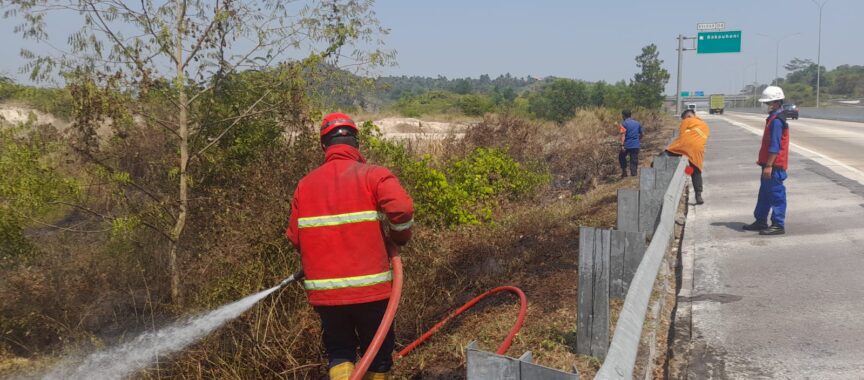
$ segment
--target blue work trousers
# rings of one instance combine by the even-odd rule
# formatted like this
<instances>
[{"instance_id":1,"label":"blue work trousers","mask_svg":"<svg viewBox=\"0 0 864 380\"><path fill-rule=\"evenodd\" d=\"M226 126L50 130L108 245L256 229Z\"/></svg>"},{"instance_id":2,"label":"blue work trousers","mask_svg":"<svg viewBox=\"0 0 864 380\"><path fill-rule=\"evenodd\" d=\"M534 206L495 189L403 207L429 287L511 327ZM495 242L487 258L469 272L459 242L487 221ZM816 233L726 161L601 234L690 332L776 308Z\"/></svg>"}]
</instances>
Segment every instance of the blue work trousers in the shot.
<instances>
[{"instance_id":1,"label":"blue work trousers","mask_svg":"<svg viewBox=\"0 0 864 380\"><path fill-rule=\"evenodd\" d=\"M757 222L767 223L770 210L772 224L785 229L786 199L786 190L783 181L787 178L787 174L785 170L774 168L770 180L760 176L761 182L756 206L754 212L754 216Z\"/></svg>"},{"instance_id":2,"label":"blue work trousers","mask_svg":"<svg viewBox=\"0 0 864 380\"><path fill-rule=\"evenodd\" d=\"M626 174L628 165L627 161L628 155L630 160L629 164L630 172L630 176L636 176L638 171L639 155L640 148L630 148L626 149L621 149L618 157L620 166L622 170L622 174Z\"/></svg>"}]
</instances>

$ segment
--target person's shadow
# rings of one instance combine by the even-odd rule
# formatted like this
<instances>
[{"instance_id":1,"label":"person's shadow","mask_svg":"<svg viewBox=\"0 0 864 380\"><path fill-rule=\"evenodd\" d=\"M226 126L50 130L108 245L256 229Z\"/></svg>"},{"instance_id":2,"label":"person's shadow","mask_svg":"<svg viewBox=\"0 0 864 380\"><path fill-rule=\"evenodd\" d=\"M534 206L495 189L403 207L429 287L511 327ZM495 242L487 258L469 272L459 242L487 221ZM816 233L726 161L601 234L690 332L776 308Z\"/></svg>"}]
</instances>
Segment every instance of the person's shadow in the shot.
<instances>
[{"instance_id":1,"label":"person's shadow","mask_svg":"<svg viewBox=\"0 0 864 380\"><path fill-rule=\"evenodd\" d=\"M721 226L726 227L732 230L740 232L744 232L743 228L746 224L747 223L737 222L714 222L710 224L713 226Z\"/></svg>"}]
</instances>

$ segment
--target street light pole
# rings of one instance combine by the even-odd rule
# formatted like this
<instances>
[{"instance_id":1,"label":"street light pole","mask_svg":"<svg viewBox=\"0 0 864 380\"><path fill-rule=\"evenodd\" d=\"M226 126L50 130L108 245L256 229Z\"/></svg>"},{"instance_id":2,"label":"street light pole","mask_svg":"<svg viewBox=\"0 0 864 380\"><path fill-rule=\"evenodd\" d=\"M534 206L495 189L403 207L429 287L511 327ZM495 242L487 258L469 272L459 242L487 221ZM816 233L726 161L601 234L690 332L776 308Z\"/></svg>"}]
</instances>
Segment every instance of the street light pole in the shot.
<instances>
[{"instance_id":1,"label":"street light pole","mask_svg":"<svg viewBox=\"0 0 864 380\"><path fill-rule=\"evenodd\" d=\"M753 97L754 101L753 102L755 106L756 90L756 73L758 70L758 61L755 62L744 67L742 74L742 86L744 87L742 90L742 95L746 90L746 73L749 68L754 67L754 81L752 85L753 89Z\"/></svg>"},{"instance_id":2,"label":"street light pole","mask_svg":"<svg viewBox=\"0 0 864 380\"><path fill-rule=\"evenodd\" d=\"M823 7L827 4L828 0L824 0L821 4L814 0L810 0L819 7L819 21L817 57L817 77L816 100L816 108L820 108L821 77L821 39L822 13Z\"/></svg>"},{"instance_id":3,"label":"street light pole","mask_svg":"<svg viewBox=\"0 0 864 380\"><path fill-rule=\"evenodd\" d=\"M758 58L757 58L754 64L755 65L754 72L754 76L753 95L754 107L758 106L757 105L757 97L756 92L757 94L758 78Z\"/></svg>"}]
</instances>

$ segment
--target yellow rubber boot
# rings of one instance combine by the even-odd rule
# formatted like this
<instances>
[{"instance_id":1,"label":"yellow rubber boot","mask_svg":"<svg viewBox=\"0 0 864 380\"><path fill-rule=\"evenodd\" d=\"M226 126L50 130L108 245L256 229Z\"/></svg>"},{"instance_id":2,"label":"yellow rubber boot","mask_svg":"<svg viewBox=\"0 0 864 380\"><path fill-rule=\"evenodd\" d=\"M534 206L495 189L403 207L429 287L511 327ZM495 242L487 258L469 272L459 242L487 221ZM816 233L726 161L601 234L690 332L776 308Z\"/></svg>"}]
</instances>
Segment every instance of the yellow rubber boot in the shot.
<instances>
[{"instance_id":1,"label":"yellow rubber boot","mask_svg":"<svg viewBox=\"0 0 864 380\"><path fill-rule=\"evenodd\" d=\"M329 369L329 376L330 380L348 380L355 368L354 363L348 362L343 362Z\"/></svg>"},{"instance_id":2,"label":"yellow rubber boot","mask_svg":"<svg viewBox=\"0 0 864 380\"><path fill-rule=\"evenodd\" d=\"M390 380L390 376L389 372L380 373L376 372L368 372L364 375L363 380Z\"/></svg>"}]
</instances>

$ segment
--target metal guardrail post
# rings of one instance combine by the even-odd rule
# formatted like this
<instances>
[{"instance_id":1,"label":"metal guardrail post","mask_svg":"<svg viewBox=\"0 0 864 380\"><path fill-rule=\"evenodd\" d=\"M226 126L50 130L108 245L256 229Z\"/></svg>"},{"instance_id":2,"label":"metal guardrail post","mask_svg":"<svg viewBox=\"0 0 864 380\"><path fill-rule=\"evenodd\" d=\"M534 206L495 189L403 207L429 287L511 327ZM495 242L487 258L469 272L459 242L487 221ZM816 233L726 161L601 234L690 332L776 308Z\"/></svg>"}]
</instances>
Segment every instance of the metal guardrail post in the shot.
<instances>
[{"instance_id":1,"label":"metal guardrail post","mask_svg":"<svg viewBox=\"0 0 864 380\"><path fill-rule=\"evenodd\" d=\"M577 336L576 345L577 353L593 356L601 359L605 358L609 343L609 308L610 286L611 256L611 231L589 227L580 227L579 275L577 321Z\"/></svg>"},{"instance_id":2,"label":"metal guardrail post","mask_svg":"<svg viewBox=\"0 0 864 380\"><path fill-rule=\"evenodd\" d=\"M579 380L579 372L569 373L531 363L534 357L529 350L517 359L480 350L477 345L476 341L472 341L466 348L467 363L466 368L468 380Z\"/></svg>"},{"instance_id":3,"label":"metal guardrail post","mask_svg":"<svg viewBox=\"0 0 864 380\"><path fill-rule=\"evenodd\" d=\"M637 354L648 305L658 271L671 241L676 214L685 183L684 168L687 164L687 159L674 156L671 160L675 172L663 196L659 222L654 233L654 237L649 245L628 289L624 304L620 313L606 358L595 379L632 379Z\"/></svg>"}]
</instances>

